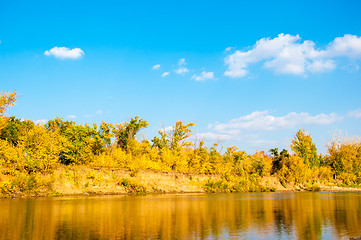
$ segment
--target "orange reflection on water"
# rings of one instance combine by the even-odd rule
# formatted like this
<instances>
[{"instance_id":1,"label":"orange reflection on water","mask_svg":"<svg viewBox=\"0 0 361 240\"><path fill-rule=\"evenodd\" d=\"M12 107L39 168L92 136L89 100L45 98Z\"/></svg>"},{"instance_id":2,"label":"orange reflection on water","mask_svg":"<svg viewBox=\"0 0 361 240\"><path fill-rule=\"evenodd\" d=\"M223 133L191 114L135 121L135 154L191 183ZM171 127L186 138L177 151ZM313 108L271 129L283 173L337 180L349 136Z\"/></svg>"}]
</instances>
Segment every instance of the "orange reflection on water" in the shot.
<instances>
[{"instance_id":1,"label":"orange reflection on water","mask_svg":"<svg viewBox=\"0 0 361 240\"><path fill-rule=\"evenodd\" d=\"M245 239L253 238L260 239L279 238L290 239L294 238L303 239L342 238L361 236L361 195L357 193L265 193L217 194L163 195L133 196L74 197L27 199L0 199L0 239L230 239Z\"/></svg>"}]
</instances>

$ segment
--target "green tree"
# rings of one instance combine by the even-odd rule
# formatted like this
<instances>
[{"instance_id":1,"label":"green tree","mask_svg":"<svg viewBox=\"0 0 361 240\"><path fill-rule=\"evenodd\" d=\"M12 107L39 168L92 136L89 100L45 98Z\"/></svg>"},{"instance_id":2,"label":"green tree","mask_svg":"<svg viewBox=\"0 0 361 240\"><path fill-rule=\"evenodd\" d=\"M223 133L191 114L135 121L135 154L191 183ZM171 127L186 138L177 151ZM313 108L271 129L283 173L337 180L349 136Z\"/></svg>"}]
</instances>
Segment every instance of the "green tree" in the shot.
<instances>
[{"instance_id":1,"label":"green tree","mask_svg":"<svg viewBox=\"0 0 361 240\"><path fill-rule=\"evenodd\" d=\"M15 146L18 144L19 138L19 137L27 131L34 128L35 124L32 121L28 120L24 120L18 119L14 117L9 117L8 120L5 125L0 131L0 139L6 140L10 143Z\"/></svg>"},{"instance_id":2,"label":"green tree","mask_svg":"<svg viewBox=\"0 0 361 240\"><path fill-rule=\"evenodd\" d=\"M121 149L127 150L128 148L129 143L135 139L135 136L141 128L145 128L150 124L138 116L135 116L135 117L131 119L129 123L126 122L122 124L116 124L112 131L113 131L118 147L123 148Z\"/></svg>"},{"instance_id":3,"label":"green tree","mask_svg":"<svg viewBox=\"0 0 361 240\"><path fill-rule=\"evenodd\" d=\"M184 140L186 139L190 136L192 131L194 130L189 129L194 126L195 124L196 123L192 123L184 124L183 121L177 121L175 126L172 127L172 131L168 133L164 131L158 131L161 136L160 138L156 137L154 137L152 141L153 143L153 147L157 147L160 151L161 153L162 149L167 148L173 151L178 152L179 152L182 147L191 145L191 143Z\"/></svg>"},{"instance_id":4,"label":"green tree","mask_svg":"<svg viewBox=\"0 0 361 240\"><path fill-rule=\"evenodd\" d=\"M281 170L284 165L286 165L288 168L290 164L290 155L289 155L287 150L285 149L283 149L279 154L278 148L273 148L275 149L270 149L269 152L271 153L270 156L272 159L272 171L271 169L272 174L274 174L280 170Z\"/></svg>"},{"instance_id":5,"label":"green tree","mask_svg":"<svg viewBox=\"0 0 361 240\"><path fill-rule=\"evenodd\" d=\"M160 131L157 133L159 133L161 137L159 138L156 136L151 140L153 144L152 143L152 147L157 147L160 153L164 149L170 149L170 143L166 133L164 131Z\"/></svg>"},{"instance_id":6,"label":"green tree","mask_svg":"<svg viewBox=\"0 0 361 240\"><path fill-rule=\"evenodd\" d=\"M315 166L319 166L319 160L317 154L317 150L314 144L310 135L305 133L305 130L301 129L299 130L298 130L295 136L292 141L291 148L297 156L301 158L303 160L307 167L311 168Z\"/></svg>"},{"instance_id":7,"label":"green tree","mask_svg":"<svg viewBox=\"0 0 361 240\"><path fill-rule=\"evenodd\" d=\"M97 132L95 127L95 129L86 124L84 125L78 125L71 121L65 121L60 118L56 118L51 120L46 124L46 128L50 131L54 132L58 130L63 138L63 142L62 143L64 147L60 155L60 159L63 164L83 164L88 162L91 158L97 151L99 147L95 146L97 142L96 143L96 139Z\"/></svg>"}]
</instances>

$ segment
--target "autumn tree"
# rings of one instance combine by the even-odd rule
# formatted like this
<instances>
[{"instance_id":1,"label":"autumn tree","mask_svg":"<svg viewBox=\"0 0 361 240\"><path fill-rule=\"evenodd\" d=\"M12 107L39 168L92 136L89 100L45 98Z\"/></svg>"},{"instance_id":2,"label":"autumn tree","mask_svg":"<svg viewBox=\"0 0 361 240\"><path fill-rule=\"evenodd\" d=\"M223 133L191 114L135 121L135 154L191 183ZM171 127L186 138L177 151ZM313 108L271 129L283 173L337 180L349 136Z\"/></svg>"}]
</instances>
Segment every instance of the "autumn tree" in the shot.
<instances>
[{"instance_id":1,"label":"autumn tree","mask_svg":"<svg viewBox=\"0 0 361 240\"><path fill-rule=\"evenodd\" d=\"M272 174L274 174L280 170L281 170L284 165L288 166L289 168L290 162L290 155L289 155L287 150L285 149L283 149L280 153L278 149L279 148L269 149L270 155L270 156L272 159Z\"/></svg>"},{"instance_id":2,"label":"autumn tree","mask_svg":"<svg viewBox=\"0 0 361 240\"><path fill-rule=\"evenodd\" d=\"M163 130L159 131L159 133L161 136L160 138L156 137L154 137L152 141L153 143L153 147L157 147L160 151L164 148L167 148L171 150L176 152L180 150L182 147L190 145L190 142L185 141L190 135L191 137L191 132L194 131L190 128L196 124L192 123L184 124L183 121L177 121L175 126L171 126L171 131L167 132Z\"/></svg>"},{"instance_id":3,"label":"autumn tree","mask_svg":"<svg viewBox=\"0 0 361 240\"><path fill-rule=\"evenodd\" d=\"M303 160L307 167L311 168L315 166L319 166L319 160L317 154L317 150L314 143L313 142L311 137L309 134L305 133L305 130L301 129L299 130L298 130L295 136L292 141L291 148L297 156L301 158Z\"/></svg>"},{"instance_id":4,"label":"autumn tree","mask_svg":"<svg viewBox=\"0 0 361 240\"><path fill-rule=\"evenodd\" d=\"M13 92L6 92L0 91L0 129L1 129L5 126L7 121L7 117L4 114L5 110L12 106L16 100L17 96L15 91Z\"/></svg>"},{"instance_id":5,"label":"autumn tree","mask_svg":"<svg viewBox=\"0 0 361 240\"><path fill-rule=\"evenodd\" d=\"M50 132L46 130L43 126L35 125L34 127L26 131L23 131L19 138L17 148L23 151L24 160L23 165L24 169L29 172L33 172L41 170L46 170L54 168L59 162L59 156L64 150L64 146L62 143L62 139L59 131Z\"/></svg>"},{"instance_id":6,"label":"autumn tree","mask_svg":"<svg viewBox=\"0 0 361 240\"><path fill-rule=\"evenodd\" d=\"M97 133L95 129L86 124L85 125L77 124L72 121L65 121L60 118L56 118L52 120L49 120L45 127L51 132L59 131L61 136L64 138L62 143L64 146L62 153L60 155L60 159L62 163L67 164L83 164L89 162L91 158L94 153L94 137Z\"/></svg>"},{"instance_id":7,"label":"autumn tree","mask_svg":"<svg viewBox=\"0 0 361 240\"><path fill-rule=\"evenodd\" d=\"M189 129L195 125L195 123L192 123L184 124L183 121L177 121L175 126L174 126L170 136L170 148L175 151L177 151L182 147L190 144L188 143L190 142L184 141L192 134L190 133L194 130Z\"/></svg>"},{"instance_id":8,"label":"autumn tree","mask_svg":"<svg viewBox=\"0 0 361 240\"><path fill-rule=\"evenodd\" d=\"M343 180L346 183L356 182L359 183L361 182L361 141L357 139L347 139L341 140L333 139L328 146L328 155L326 158L326 163L330 166L334 173L335 178Z\"/></svg>"},{"instance_id":9,"label":"autumn tree","mask_svg":"<svg viewBox=\"0 0 361 240\"><path fill-rule=\"evenodd\" d=\"M115 124L115 126L112 131L113 132L116 139L117 146L125 150L127 150L130 142L135 139L135 136L141 128L145 128L150 124L138 116L133 117L128 124L127 122L120 124Z\"/></svg>"},{"instance_id":10,"label":"autumn tree","mask_svg":"<svg viewBox=\"0 0 361 240\"><path fill-rule=\"evenodd\" d=\"M19 137L25 132L29 130L34 128L35 125L33 121L28 120L24 120L18 119L12 116L13 117L9 117L6 123L2 129L0 131L0 139L6 140L7 141L11 144L15 146L18 144Z\"/></svg>"},{"instance_id":11,"label":"autumn tree","mask_svg":"<svg viewBox=\"0 0 361 240\"><path fill-rule=\"evenodd\" d=\"M154 147L158 148L158 149L161 153L163 149L170 149L170 142L168 136L167 138L167 133L161 130L161 131L157 132L160 134L160 138L156 136L151 140L153 144L152 143L152 147Z\"/></svg>"}]
</instances>

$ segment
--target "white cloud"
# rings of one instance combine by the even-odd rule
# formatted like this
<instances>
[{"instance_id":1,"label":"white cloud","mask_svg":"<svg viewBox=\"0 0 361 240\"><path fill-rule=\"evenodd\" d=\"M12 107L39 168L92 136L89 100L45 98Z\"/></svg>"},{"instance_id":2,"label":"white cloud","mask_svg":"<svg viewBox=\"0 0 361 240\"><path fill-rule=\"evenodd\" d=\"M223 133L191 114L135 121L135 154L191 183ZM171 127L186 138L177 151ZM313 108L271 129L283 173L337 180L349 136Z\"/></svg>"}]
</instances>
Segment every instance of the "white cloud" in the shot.
<instances>
[{"instance_id":1,"label":"white cloud","mask_svg":"<svg viewBox=\"0 0 361 240\"><path fill-rule=\"evenodd\" d=\"M163 77L165 77L169 75L171 73L169 72L165 72L160 75Z\"/></svg>"},{"instance_id":2,"label":"white cloud","mask_svg":"<svg viewBox=\"0 0 361 240\"><path fill-rule=\"evenodd\" d=\"M347 34L342 37L336 37L334 41L330 43L325 51L322 51L322 55L326 57L341 57L356 58L360 58L361 56L361 37Z\"/></svg>"},{"instance_id":3,"label":"white cloud","mask_svg":"<svg viewBox=\"0 0 361 240\"><path fill-rule=\"evenodd\" d=\"M68 116L67 117L67 118L72 119L76 119L76 116L74 115L70 115Z\"/></svg>"},{"instance_id":4,"label":"white cloud","mask_svg":"<svg viewBox=\"0 0 361 240\"><path fill-rule=\"evenodd\" d=\"M96 113L98 115L102 115L103 113L103 111L101 110L97 110Z\"/></svg>"},{"instance_id":5,"label":"white cloud","mask_svg":"<svg viewBox=\"0 0 361 240\"><path fill-rule=\"evenodd\" d=\"M186 62L184 58L181 58L178 62L178 66L186 65Z\"/></svg>"},{"instance_id":6,"label":"white cloud","mask_svg":"<svg viewBox=\"0 0 361 240\"><path fill-rule=\"evenodd\" d=\"M194 74L192 77L192 79L194 79L196 81L203 81L208 80L215 79L214 77L214 73L212 72L207 72L203 71L202 73L201 71L201 74L197 76L197 75Z\"/></svg>"},{"instance_id":7,"label":"white cloud","mask_svg":"<svg viewBox=\"0 0 361 240\"><path fill-rule=\"evenodd\" d=\"M307 71L312 73L330 71L337 67L333 58L339 57L356 58L361 58L361 38L353 35L347 35L337 38L327 46L326 50L320 50L315 48L315 42L306 40L302 42L299 35L294 36L287 34L279 34L277 38L272 39L268 38L264 38L257 41L255 45L248 51L242 51L238 50L226 56L225 63L228 68L223 75L234 78L246 76L249 73L248 68L250 64L263 63L263 67L267 68L278 74L282 74L305 75ZM231 50L227 48L229 52Z\"/></svg>"},{"instance_id":8,"label":"white cloud","mask_svg":"<svg viewBox=\"0 0 361 240\"><path fill-rule=\"evenodd\" d=\"M161 66L160 64L157 64L153 66L152 69L153 70L159 70Z\"/></svg>"},{"instance_id":9,"label":"white cloud","mask_svg":"<svg viewBox=\"0 0 361 240\"><path fill-rule=\"evenodd\" d=\"M190 70L185 67L181 67L183 68L179 68L175 70L176 75L177 74L180 74L184 75L185 73L190 72L188 71Z\"/></svg>"},{"instance_id":10,"label":"white cloud","mask_svg":"<svg viewBox=\"0 0 361 240\"><path fill-rule=\"evenodd\" d=\"M207 133L202 133L196 134L196 139L215 141L222 140L230 140L231 138L231 136L226 134L222 134L211 132L205 132Z\"/></svg>"},{"instance_id":11,"label":"white cloud","mask_svg":"<svg viewBox=\"0 0 361 240\"><path fill-rule=\"evenodd\" d=\"M43 125L44 125L49 121L46 119L40 119L33 122L36 124Z\"/></svg>"},{"instance_id":12,"label":"white cloud","mask_svg":"<svg viewBox=\"0 0 361 240\"><path fill-rule=\"evenodd\" d=\"M204 133L197 134L197 138L204 138L210 140L234 140L256 146L258 144L265 145L269 145L270 140L262 140L257 133L261 133L265 134L266 132L283 130L286 131L290 129L302 127L305 125L328 125L342 120L345 118L334 113L327 114L321 113L316 115L312 115L308 113L298 113L292 112L282 116L273 116L267 111L256 111L252 113L229 121L225 123L220 123L210 124L208 127L209 131ZM361 110L359 110L352 116L361 116Z\"/></svg>"},{"instance_id":13,"label":"white cloud","mask_svg":"<svg viewBox=\"0 0 361 240\"><path fill-rule=\"evenodd\" d=\"M299 125L309 124L318 125L325 125L333 123L341 120L344 118L334 113L328 114L321 113L313 116L308 113L299 113L291 112L284 116L277 117L268 114L268 111L256 111L248 115L239 117L239 118L230 120L229 122L221 124L217 124L213 126L213 129L218 132L233 134L238 134L241 130L254 131L272 131L281 129L285 129L295 127Z\"/></svg>"},{"instance_id":14,"label":"white cloud","mask_svg":"<svg viewBox=\"0 0 361 240\"><path fill-rule=\"evenodd\" d=\"M315 60L315 61L308 65L307 68L310 72L315 73L319 73L323 72L330 71L334 70L336 67L335 62L332 60Z\"/></svg>"},{"instance_id":15,"label":"white cloud","mask_svg":"<svg viewBox=\"0 0 361 240\"><path fill-rule=\"evenodd\" d=\"M44 55L49 56L53 56L60 59L78 59L82 57L84 55L84 51L79 48L70 49L65 47L53 47L53 48L44 52Z\"/></svg>"},{"instance_id":16,"label":"white cloud","mask_svg":"<svg viewBox=\"0 0 361 240\"><path fill-rule=\"evenodd\" d=\"M349 111L347 114L348 117L353 118L357 118L355 119L361 118L361 109L356 109L358 110Z\"/></svg>"},{"instance_id":17,"label":"white cloud","mask_svg":"<svg viewBox=\"0 0 361 240\"><path fill-rule=\"evenodd\" d=\"M188 72L189 72L189 69L185 67L186 63L186 62L184 58L181 58L178 62L178 67L175 71L176 74L180 74L183 75Z\"/></svg>"}]
</instances>

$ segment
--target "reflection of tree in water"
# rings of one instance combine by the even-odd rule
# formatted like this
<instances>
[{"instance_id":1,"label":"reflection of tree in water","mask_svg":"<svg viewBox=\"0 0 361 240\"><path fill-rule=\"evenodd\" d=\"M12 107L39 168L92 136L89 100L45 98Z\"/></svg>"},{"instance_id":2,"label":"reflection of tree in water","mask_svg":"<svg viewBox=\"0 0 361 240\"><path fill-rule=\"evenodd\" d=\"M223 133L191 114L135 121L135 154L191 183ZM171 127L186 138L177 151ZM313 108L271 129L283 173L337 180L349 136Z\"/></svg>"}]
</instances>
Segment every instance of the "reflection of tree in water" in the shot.
<instances>
[{"instance_id":1,"label":"reflection of tree in water","mask_svg":"<svg viewBox=\"0 0 361 240\"><path fill-rule=\"evenodd\" d=\"M25 217L22 222L23 225L21 235L21 239L27 239L31 238L31 235L34 231L35 225L34 227L35 221L34 222L35 212L34 210L35 208L34 202L31 198L30 200L26 202Z\"/></svg>"},{"instance_id":2,"label":"reflection of tree in water","mask_svg":"<svg viewBox=\"0 0 361 240\"><path fill-rule=\"evenodd\" d=\"M276 229L275 229L279 237L280 236L284 235L284 233L287 233L288 236L292 236L292 223L290 223L286 220L285 213L283 210L278 209L274 209L273 212L274 216L274 220Z\"/></svg>"},{"instance_id":3,"label":"reflection of tree in water","mask_svg":"<svg viewBox=\"0 0 361 240\"><path fill-rule=\"evenodd\" d=\"M335 196L333 199L334 205L334 210L332 213L333 217L338 224L333 227L336 231L338 236L345 236L347 233L347 229L351 228L356 229L358 230L354 232L354 237L359 236L361 231L361 227L357 224L360 223L361 217L361 205L360 201L356 206L355 201L354 201L345 197L339 197ZM349 206L353 206L353 214L350 214Z\"/></svg>"},{"instance_id":4,"label":"reflection of tree in water","mask_svg":"<svg viewBox=\"0 0 361 240\"><path fill-rule=\"evenodd\" d=\"M298 235L300 235L302 239L321 239L322 229L322 223L321 225L322 219L318 219L314 218L315 219L308 219L307 223L305 225L301 230L302 232Z\"/></svg>"},{"instance_id":5,"label":"reflection of tree in water","mask_svg":"<svg viewBox=\"0 0 361 240\"><path fill-rule=\"evenodd\" d=\"M73 239L86 239L93 240L106 239L99 234L99 232L94 229L88 228L85 229L80 227L76 225L73 225L67 221L63 221L56 227L55 238L56 240Z\"/></svg>"},{"instance_id":6,"label":"reflection of tree in water","mask_svg":"<svg viewBox=\"0 0 361 240\"><path fill-rule=\"evenodd\" d=\"M0 239L223 239L235 236L242 238L260 238L315 239L322 238L326 227L329 232L331 228L335 238L356 237L360 235L361 223L361 196L352 197L337 195L337 197L321 198L320 194L304 193L292 194L229 194L201 195L197 197L164 195L158 196L128 197L73 198L64 200L51 198L43 200L35 199L27 199L19 201L0 201Z\"/></svg>"}]
</instances>

